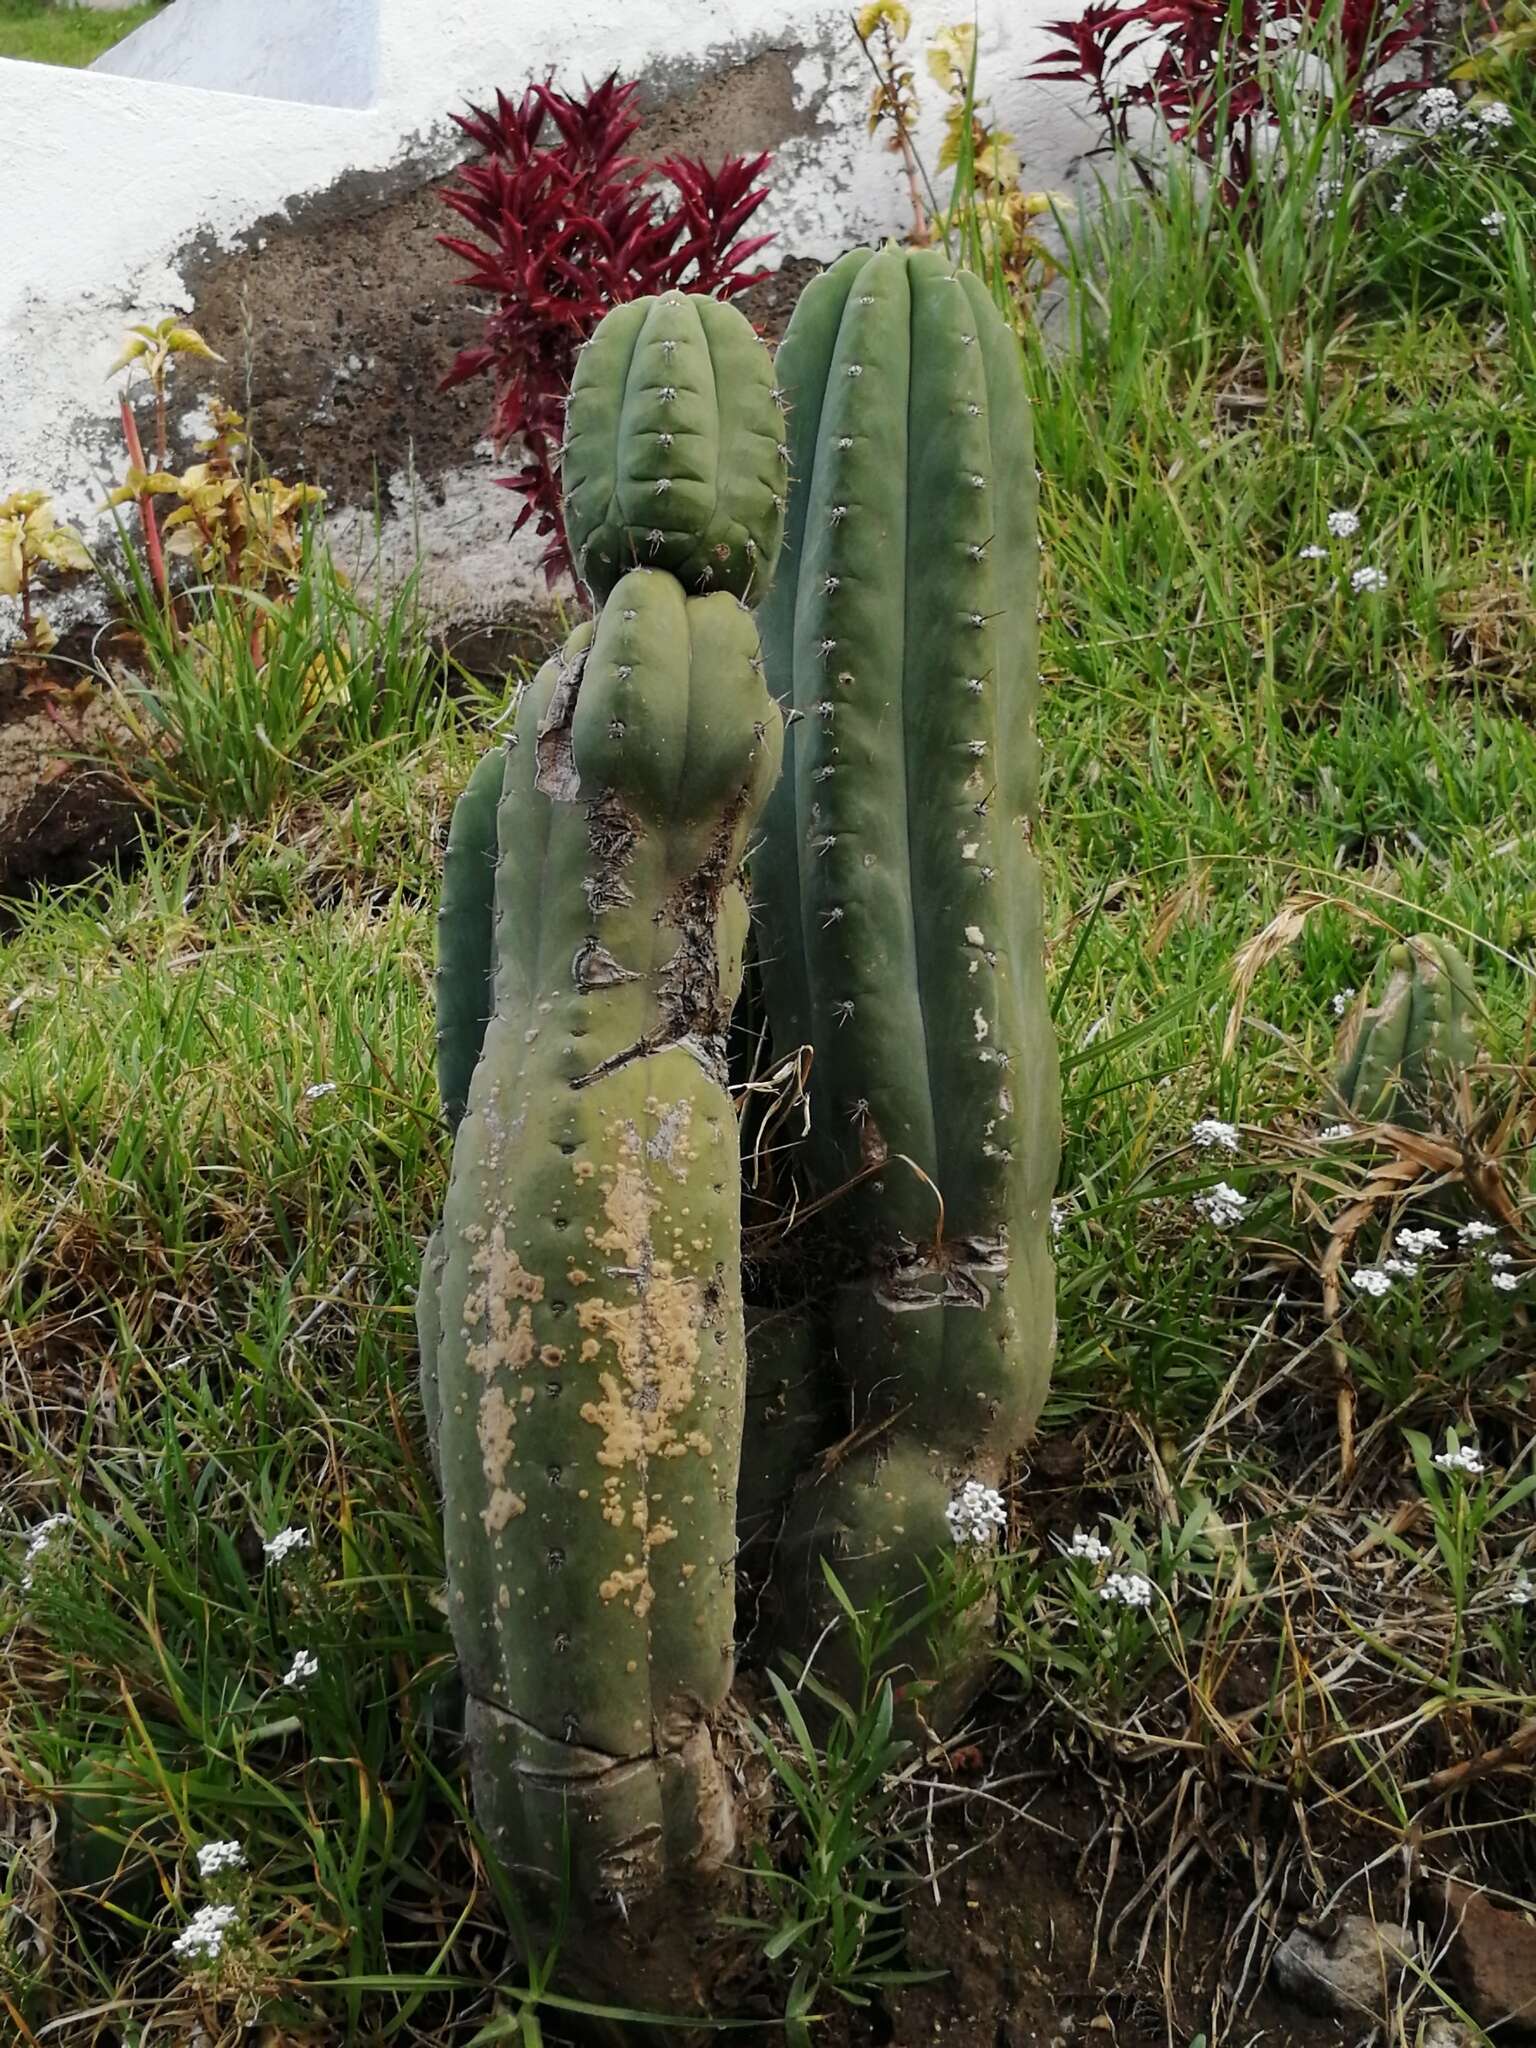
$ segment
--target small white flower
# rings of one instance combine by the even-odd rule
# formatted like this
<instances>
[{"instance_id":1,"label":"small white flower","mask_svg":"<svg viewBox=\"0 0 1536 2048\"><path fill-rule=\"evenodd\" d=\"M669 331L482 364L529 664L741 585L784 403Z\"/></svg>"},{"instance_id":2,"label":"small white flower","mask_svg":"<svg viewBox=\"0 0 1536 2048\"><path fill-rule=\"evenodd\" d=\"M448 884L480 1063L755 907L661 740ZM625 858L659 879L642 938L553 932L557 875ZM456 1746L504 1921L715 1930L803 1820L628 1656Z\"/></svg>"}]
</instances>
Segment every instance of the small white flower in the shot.
<instances>
[{"instance_id":1,"label":"small white flower","mask_svg":"<svg viewBox=\"0 0 1536 2048\"><path fill-rule=\"evenodd\" d=\"M1322 560L1328 558L1329 549L1319 544L1311 544L1299 550L1298 560Z\"/></svg>"},{"instance_id":2,"label":"small white flower","mask_svg":"<svg viewBox=\"0 0 1536 2048\"><path fill-rule=\"evenodd\" d=\"M1144 1610L1151 1606L1154 1594L1152 1582L1142 1574L1134 1572L1123 1573L1115 1572L1108 1576L1099 1590L1101 1601Z\"/></svg>"},{"instance_id":3,"label":"small white flower","mask_svg":"<svg viewBox=\"0 0 1536 2048\"><path fill-rule=\"evenodd\" d=\"M1400 216L1404 210L1407 196L1406 190L1399 189L1393 196L1389 205L1389 212L1396 216Z\"/></svg>"},{"instance_id":4,"label":"small white flower","mask_svg":"<svg viewBox=\"0 0 1536 2048\"><path fill-rule=\"evenodd\" d=\"M300 1689L317 1675L320 1667L318 1658L312 1651L300 1650L295 1654L290 1668L282 1680L284 1686L293 1689Z\"/></svg>"},{"instance_id":5,"label":"small white flower","mask_svg":"<svg viewBox=\"0 0 1536 2048\"><path fill-rule=\"evenodd\" d=\"M1335 1016L1342 1017L1358 993L1355 987L1348 986L1335 993L1331 999L1331 1006Z\"/></svg>"},{"instance_id":6,"label":"small white flower","mask_svg":"<svg viewBox=\"0 0 1536 2048\"><path fill-rule=\"evenodd\" d=\"M1347 1140L1355 1135L1354 1126L1348 1123L1338 1123L1327 1127L1319 1133L1319 1142L1329 1143Z\"/></svg>"},{"instance_id":7,"label":"small white flower","mask_svg":"<svg viewBox=\"0 0 1536 2048\"><path fill-rule=\"evenodd\" d=\"M238 1909L231 1904L200 1906L186 1928L173 1944L173 1952L184 1960L196 1963L214 1962L223 1952L228 1934L238 1921Z\"/></svg>"},{"instance_id":8,"label":"small white flower","mask_svg":"<svg viewBox=\"0 0 1536 2048\"><path fill-rule=\"evenodd\" d=\"M1386 129L1367 129L1365 133L1365 147L1368 164L1374 167L1394 161L1410 146L1409 138Z\"/></svg>"},{"instance_id":9,"label":"small white flower","mask_svg":"<svg viewBox=\"0 0 1536 2048\"><path fill-rule=\"evenodd\" d=\"M1444 1248L1445 1240L1441 1230L1426 1227L1421 1229L1405 1229L1398 1232L1396 1242L1398 1251L1411 1258L1417 1259Z\"/></svg>"},{"instance_id":10,"label":"small white flower","mask_svg":"<svg viewBox=\"0 0 1536 2048\"><path fill-rule=\"evenodd\" d=\"M1111 1547L1092 1531L1087 1531L1075 1528L1067 1556L1097 1565L1107 1561L1111 1555Z\"/></svg>"},{"instance_id":11,"label":"small white flower","mask_svg":"<svg viewBox=\"0 0 1536 2048\"><path fill-rule=\"evenodd\" d=\"M1481 216L1480 225L1491 233L1501 233L1506 224L1506 216L1501 209L1495 208Z\"/></svg>"},{"instance_id":12,"label":"small white flower","mask_svg":"<svg viewBox=\"0 0 1536 2048\"><path fill-rule=\"evenodd\" d=\"M1529 1571L1522 1570L1516 1576L1511 1586L1508 1596L1509 1605L1523 1607L1536 1601L1536 1586Z\"/></svg>"},{"instance_id":13,"label":"small white flower","mask_svg":"<svg viewBox=\"0 0 1536 2048\"><path fill-rule=\"evenodd\" d=\"M1335 538L1343 539L1352 537L1358 532L1360 524L1359 516L1355 511L1346 508L1331 510L1328 515L1326 523L1329 534Z\"/></svg>"},{"instance_id":14,"label":"small white flower","mask_svg":"<svg viewBox=\"0 0 1536 2048\"><path fill-rule=\"evenodd\" d=\"M1434 1455L1433 1462L1437 1469L1450 1473L1461 1473L1471 1476L1480 1476L1486 1469L1476 1446L1468 1444L1456 1446Z\"/></svg>"},{"instance_id":15,"label":"small white flower","mask_svg":"<svg viewBox=\"0 0 1536 2048\"><path fill-rule=\"evenodd\" d=\"M1007 1516L1006 1506L1000 1493L976 1480L968 1480L947 1506L946 1517L956 1546L983 1545L990 1542L993 1530L1006 1526Z\"/></svg>"},{"instance_id":16,"label":"small white flower","mask_svg":"<svg viewBox=\"0 0 1536 2048\"><path fill-rule=\"evenodd\" d=\"M57 1513L31 1528L23 1563L21 1583L24 1590L30 1589L33 1583L35 1566L61 1533L72 1525L72 1517L65 1513Z\"/></svg>"},{"instance_id":17,"label":"small white flower","mask_svg":"<svg viewBox=\"0 0 1536 2048\"><path fill-rule=\"evenodd\" d=\"M1239 1133L1236 1125L1216 1119L1208 1118L1196 1121L1191 1127L1190 1136L1192 1143L1202 1149L1221 1149L1234 1154L1239 1150Z\"/></svg>"},{"instance_id":18,"label":"small white flower","mask_svg":"<svg viewBox=\"0 0 1536 2048\"><path fill-rule=\"evenodd\" d=\"M1501 1251L1486 1253L1486 1263L1488 1267L1496 1269L1509 1267L1514 1264L1513 1256L1508 1253Z\"/></svg>"},{"instance_id":19,"label":"small white flower","mask_svg":"<svg viewBox=\"0 0 1536 2048\"><path fill-rule=\"evenodd\" d=\"M1417 1262L1393 1256L1389 1256L1382 1261L1380 1271L1384 1274L1403 1279L1412 1279L1417 1277L1419 1270Z\"/></svg>"},{"instance_id":20,"label":"small white flower","mask_svg":"<svg viewBox=\"0 0 1536 2048\"><path fill-rule=\"evenodd\" d=\"M1227 1229L1242 1221L1249 1206L1249 1198L1225 1182L1221 1182L1194 1197L1193 1206L1200 1215L1219 1229Z\"/></svg>"},{"instance_id":21,"label":"small white flower","mask_svg":"<svg viewBox=\"0 0 1536 2048\"><path fill-rule=\"evenodd\" d=\"M309 1084L304 1091L304 1098L311 1101L320 1099L335 1092L338 1084L333 1081L325 1081Z\"/></svg>"},{"instance_id":22,"label":"small white flower","mask_svg":"<svg viewBox=\"0 0 1536 2048\"><path fill-rule=\"evenodd\" d=\"M1388 586L1389 579L1385 571L1375 566L1362 566L1352 572L1350 580L1352 590L1358 593L1381 591Z\"/></svg>"},{"instance_id":23,"label":"small white flower","mask_svg":"<svg viewBox=\"0 0 1536 2048\"><path fill-rule=\"evenodd\" d=\"M1514 117L1507 103L1501 100L1493 100L1480 107L1468 110L1468 119L1476 121L1484 130L1501 130L1512 126Z\"/></svg>"},{"instance_id":24,"label":"small white flower","mask_svg":"<svg viewBox=\"0 0 1536 2048\"><path fill-rule=\"evenodd\" d=\"M1460 1226L1458 1232L1459 1243L1464 1246L1474 1246L1497 1238L1499 1234L1497 1227L1480 1220L1471 1220Z\"/></svg>"},{"instance_id":25,"label":"small white flower","mask_svg":"<svg viewBox=\"0 0 1536 2048\"><path fill-rule=\"evenodd\" d=\"M1418 102L1418 109L1421 126L1426 134L1434 135L1456 126L1462 115L1461 100L1452 88L1434 87L1423 93Z\"/></svg>"},{"instance_id":26,"label":"small white flower","mask_svg":"<svg viewBox=\"0 0 1536 2048\"><path fill-rule=\"evenodd\" d=\"M1496 1271L1490 1275L1491 1284L1497 1291L1514 1292L1520 1284L1520 1276L1516 1273L1504 1271Z\"/></svg>"},{"instance_id":27,"label":"small white flower","mask_svg":"<svg viewBox=\"0 0 1536 2048\"><path fill-rule=\"evenodd\" d=\"M311 1543L310 1533L305 1529L289 1526L264 1542L265 1559L270 1565L281 1565L292 1553L308 1549Z\"/></svg>"},{"instance_id":28,"label":"small white flower","mask_svg":"<svg viewBox=\"0 0 1536 2048\"><path fill-rule=\"evenodd\" d=\"M246 1868L246 1859L243 1849L236 1840L206 1842L197 1850L197 1864L199 1876L204 1880Z\"/></svg>"},{"instance_id":29,"label":"small white flower","mask_svg":"<svg viewBox=\"0 0 1536 2048\"><path fill-rule=\"evenodd\" d=\"M1392 1276L1382 1268L1359 1268L1350 1276L1352 1285L1365 1294L1379 1299L1389 1293L1393 1284Z\"/></svg>"}]
</instances>

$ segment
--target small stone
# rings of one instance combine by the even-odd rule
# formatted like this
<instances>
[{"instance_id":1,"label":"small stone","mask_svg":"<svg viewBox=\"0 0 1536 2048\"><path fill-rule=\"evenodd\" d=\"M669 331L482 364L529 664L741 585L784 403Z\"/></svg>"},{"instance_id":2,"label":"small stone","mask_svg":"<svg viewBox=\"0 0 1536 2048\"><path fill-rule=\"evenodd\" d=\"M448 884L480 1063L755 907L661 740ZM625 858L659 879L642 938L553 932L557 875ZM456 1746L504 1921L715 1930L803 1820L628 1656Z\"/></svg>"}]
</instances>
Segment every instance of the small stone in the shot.
<instances>
[{"instance_id":1,"label":"small stone","mask_svg":"<svg viewBox=\"0 0 1536 2048\"><path fill-rule=\"evenodd\" d=\"M1443 1891L1444 1932L1450 1939L1448 1962L1452 1975L1460 1987L1467 2011L1484 2027L1511 2026L1523 2032L1536 2032L1536 1923L1517 1910L1498 1907L1475 1888L1451 1880Z\"/></svg>"},{"instance_id":2,"label":"small stone","mask_svg":"<svg viewBox=\"0 0 1536 2048\"><path fill-rule=\"evenodd\" d=\"M1277 1949L1272 1968L1278 1990L1319 2012L1344 2014L1379 2013L1417 1947L1411 1930L1400 1925L1375 1921L1365 1914L1342 1915L1332 1938L1325 1941L1309 1929L1297 1927Z\"/></svg>"}]
</instances>

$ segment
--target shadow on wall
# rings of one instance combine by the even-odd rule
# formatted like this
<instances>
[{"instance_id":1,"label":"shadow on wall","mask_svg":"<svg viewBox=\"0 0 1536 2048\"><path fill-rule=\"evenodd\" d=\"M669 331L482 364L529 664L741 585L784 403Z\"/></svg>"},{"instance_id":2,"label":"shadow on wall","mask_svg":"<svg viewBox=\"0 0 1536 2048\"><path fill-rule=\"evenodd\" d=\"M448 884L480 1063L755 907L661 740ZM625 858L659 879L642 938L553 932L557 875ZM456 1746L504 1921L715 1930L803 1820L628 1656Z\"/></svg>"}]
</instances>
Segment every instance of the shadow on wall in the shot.
<instances>
[{"instance_id":1,"label":"shadow on wall","mask_svg":"<svg viewBox=\"0 0 1536 2048\"><path fill-rule=\"evenodd\" d=\"M378 94L379 0L331 0L319 7L307 0L174 0L162 13L106 52L91 68L109 74L258 97L356 109L371 106Z\"/></svg>"}]
</instances>

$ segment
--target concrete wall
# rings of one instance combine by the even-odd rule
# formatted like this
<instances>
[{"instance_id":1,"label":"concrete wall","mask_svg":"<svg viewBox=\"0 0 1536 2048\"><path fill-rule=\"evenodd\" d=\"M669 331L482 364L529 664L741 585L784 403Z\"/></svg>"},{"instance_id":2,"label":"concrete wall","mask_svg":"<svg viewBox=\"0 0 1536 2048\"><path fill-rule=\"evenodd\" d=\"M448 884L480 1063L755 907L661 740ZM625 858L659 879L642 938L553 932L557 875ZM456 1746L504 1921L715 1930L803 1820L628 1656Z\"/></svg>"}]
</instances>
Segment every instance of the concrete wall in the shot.
<instances>
[{"instance_id":1,"label":"concrete wall","mask_svg":"<svg viewBox=\"0 0 1536 2048\"><path fill-rule=\"evenodd\" d=\"M864 135L869 76L842 7L800 0L590 0L578 7L513 0L180 0L86 73L0 61L0 178L7 242L0 268L0 492L25 484L51 488L69 515L88 523L119 457L108 368L127 322L186 310L230 359L222 387L237 402L253 396L260 443L273 466L302 469L329 488L338 506L379 503L398 559L407 529L446 560L473 559L481 612L538 592L529 549L505 546L510 499L490 486L498 467L483 444L487 389L439 398L436 383L479 317L434 239L446 217L428 188L463 152L447 110L543 74L574 84L615 69L645 81L652 143L717 155L728 148L774 148L773 198L762 223L778 233L777 256L829 259L851 243L902 227L905 199L896 161ZM983 81L1024 147L1032 183L1061 184L1093 133L1075 103L1024 76L1043 44L1038 27L1064 0L980 0ZM957 0L915 0L917 37L971 10ZM181 383L185 411L200 388L192 375Z\"/></svg>"}]
</instances>

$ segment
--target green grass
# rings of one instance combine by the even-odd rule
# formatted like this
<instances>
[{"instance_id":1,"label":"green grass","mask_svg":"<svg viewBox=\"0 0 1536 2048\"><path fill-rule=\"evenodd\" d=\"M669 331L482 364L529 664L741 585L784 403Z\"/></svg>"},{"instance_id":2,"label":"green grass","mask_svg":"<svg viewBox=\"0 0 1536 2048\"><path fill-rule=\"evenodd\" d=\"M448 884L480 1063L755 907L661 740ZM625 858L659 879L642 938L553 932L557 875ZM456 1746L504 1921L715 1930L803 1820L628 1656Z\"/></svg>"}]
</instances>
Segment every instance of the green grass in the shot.
<instances>
[{"instance_id":1,"label":"green grass","mask_svg":"<svg viewBox=\"0 0 1536 2048\"><path fill-rule=\"evenodd\" d=\"M1251 1798L1307 1807L1329 1883L1398 1844L1433 1769L1503 1740L1534 1711L1536 1636L1510 1595L1531 1568L1529 1309L1477 1258L1447 1253L1379 1305L1347 1292L1337 1353L1327 1345L1318 1275L1327 1226L1385 1155L1318 1144L1340 989L1365 986L1387 936L1450 930L1476 962L1510 1194L1530 1202L1528 1042L1535 964L1536 383L1528 280L1536 117L1520 102L1499 151L1414 165L1325 222L1303 176L1270 192L1258 246L1235 241L1207 196L1175 174L1165 210L1127 197L1074 232L1077 290L1031 346L1046 565L1043 831L1066 1105L1059 1364L1040 1460L1076 1445L1071 1486L1019 1483L1012 1555L998 1566L1001 1704L1057 1758L1167 1752L1206 1778L1208 1838L1245 1827ZM417 1415L410 1299L446 1168L431 1076L431 916L447 813L501 705L445 697L402 612L353 616L319 569L271 699L250 664L163 652L140 713L164 742L142 769L161 814L125 872L17 908L0 1041L0 1771L2 1928L52 1927L48 1948L0 1933L0 2013L84 2047L152 2014L232 2043L251 2017L349 2042L457 2042L520 2005L500 1900L466 1822L436 1507ZM818 1979L853 1988L901 1978L888 1912L926 1825L876 1696L821 1758L781 1719L768 1734L776 1769L804 1792L799 1856L761 1877L748 1918L782 1961L786 2007L801 2031ZM1422 1848L1432 1867L1474 1842L1480 1868L1518 1898L1536 1887L1519 1788L1494 1779ZM250 1937L211 1988L178 1968L169 1945L200 1902L236 1897ZM1079 1519L1157 1589L1145 1612L1101 1601L1102 1568L1061 1554ZM1471 1208L1422 1188L1370 1213L1348 1266L1371 1262L1392 1226ZM1223 1178L1250 1199L1232 1230L1197 1221L1190 1197ZM1432 1465L1449 1429L1481 1443L1490 1473L1459 1481ZM1191 1146L1191 1121L1213 1115L1241 1126L1235 1158ZM238 1839L248 1870L204 1884L195 1848ZM56 1512L72 1516L22 1585L24 1532ZM1287 911L1293 920L1262 953L1235 1021L1235 963ZM314 653L342 639L346 689L316 698ZM1340 1473L1340 1380L1353 1391L1358 1476ZM1226 1687L1239 1664L1263 1673L1257 1706L1237 1712ZM269 1567L261 1542L294 1525L313 1546ZM307 1688L283 1685L298 1650L320 1660ZM1358 535L1329 538L1332 508L1358 509ZM1359 565L1387 573L1380 593L1349 588ZM1348 1688L1316 1677L1352 1655Z\"/></svg>"},{"instance_id":2,"label":"green grass","mask_svg":"<svg viewBox=\"0 0 1536 2048\"><path fill-rule=\"evenodd\" d=\"M45 0L0 0L0 57L79 68L85 66L159 13L164 0L148 0L137 6L97 11L89 8L62 8L48 5Z\"/></svg>"}]
</instances>

